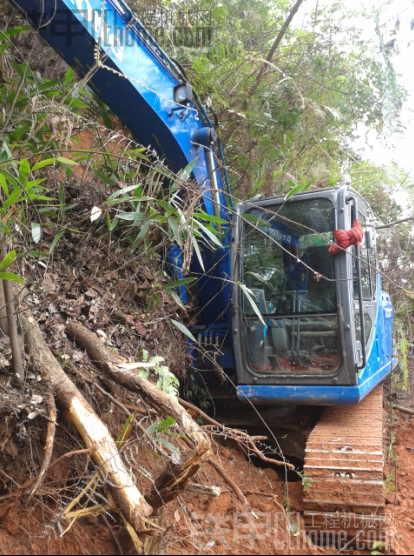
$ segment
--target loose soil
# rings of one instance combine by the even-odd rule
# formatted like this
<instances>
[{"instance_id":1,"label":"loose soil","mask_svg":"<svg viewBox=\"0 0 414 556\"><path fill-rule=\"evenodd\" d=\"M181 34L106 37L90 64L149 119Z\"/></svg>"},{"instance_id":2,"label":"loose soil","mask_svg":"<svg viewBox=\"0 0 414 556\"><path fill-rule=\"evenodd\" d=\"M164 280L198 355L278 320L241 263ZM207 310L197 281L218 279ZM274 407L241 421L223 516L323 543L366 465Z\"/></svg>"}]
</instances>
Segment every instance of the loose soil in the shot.
<instances>
[{"instance_id":1,"label":"loose soil","mask_svg":"<svg viewBox=\"0 0 414 556\"><path fill-rule=\"evenodd\" d=\"M242 451L231 441L219 439L215 446L215 459L245 494L250 507L243 507L225 482L210 465L205 464L196 478L197 483L221 487L220 498L211 498L205 495L185 493L166 508L162 523L166 531L160 540L159 554L287 554L289 545L292 554L336 554L338 550L331 548L321 549L310 544L303 531L303 491L301 482L285 483L274 469L259 469L249 462ZM0 496L0 552L4 554L119 554L114 538L118 540L124 554L133 554L134 550L124 528L110 516L105 518L91 516L77 520L67 532L63 534L71 521L56 520L56 515L67 500L78 492L82 483L75 477L84 475L87 458L76 457L52 470L41 490L41 496L20 498L18 489L13 483L23 484L27 475L27 459L35 447L21 451L17 441L8 435L3 423L0 433L3 448L2 459L3 466L0 475L0 493L14 491L15 495ZM396 554L411 554L414 541L414 478L414 417L398 413L393 429L396 436L394 450L398 459L397 465L388 467L386 477L396 478L396 490L387 495L387 509L394 518L391 524ZM68 450L68 442L73 442L74 431L67 429L58 433L54 460ZM135 464L156 473L157 463L147 446L143 446ZM107 416L113 426L118 417L108 408ZM150 482L141 476L142 491L150 487ZM287 515L283 508L288 503L292 511Z\"/></svg>"}]
</instances>

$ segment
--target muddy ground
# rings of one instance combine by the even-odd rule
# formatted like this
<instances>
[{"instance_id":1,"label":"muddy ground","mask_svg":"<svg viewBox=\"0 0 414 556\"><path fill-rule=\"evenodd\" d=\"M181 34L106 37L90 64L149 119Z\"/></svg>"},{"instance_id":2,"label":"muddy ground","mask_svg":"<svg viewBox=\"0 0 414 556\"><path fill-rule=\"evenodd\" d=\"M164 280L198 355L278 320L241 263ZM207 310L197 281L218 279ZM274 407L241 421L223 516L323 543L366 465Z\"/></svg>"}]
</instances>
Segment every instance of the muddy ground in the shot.
<instances>
[{"instance_id":1,"label":"muddy ground","mask_svg":"<svg viewBox=\"0 0 414 556\"><path fill-rule=\"evenodd\" d=\"M167 507L160 522L165 531L158 540L157 552L161 554L310 554L338 554L338 549L331 547L319 548L311 544L305 533L303 518L303 490L301 482L286 483L277 468L259 469L249 462L241 449L232 441L217 437L215 445L215 460L241 489L248 500L248 507L243 507L230 488L209 464L205 464L195 478L199 484L220 487L220 497L214 498L201 494L185 493ZM39 494L31 498L19 495L19 485L25 482L28 471L28 459L37 460L42 456L33 453L40 450L41 442L33 436L31 444L22 450L16 438L2 425L0 432L2 452L2 469L0 481L0 544L0 552L4 554L134 554L134 548L123 526L110 514L80 518L73 522L62 518L62 510L81 490L92 471L88 457L78 456L53 469L49 474ZM393 554L411 554L414 541L414 439L414 417L396 412L390 449L395 455L386 470L385 481L389 489L387 496L387 511L390 517L390 534L394 544ZM134 471L144 492L151 482L142 473L156 473L157 462L148 446L142 445L135 459ZM54 459L66 452L74 441L75 432L63 425L58 434ZM118 418L109 406L107 416L113 427Z\"/></svg>"}]
</instances>

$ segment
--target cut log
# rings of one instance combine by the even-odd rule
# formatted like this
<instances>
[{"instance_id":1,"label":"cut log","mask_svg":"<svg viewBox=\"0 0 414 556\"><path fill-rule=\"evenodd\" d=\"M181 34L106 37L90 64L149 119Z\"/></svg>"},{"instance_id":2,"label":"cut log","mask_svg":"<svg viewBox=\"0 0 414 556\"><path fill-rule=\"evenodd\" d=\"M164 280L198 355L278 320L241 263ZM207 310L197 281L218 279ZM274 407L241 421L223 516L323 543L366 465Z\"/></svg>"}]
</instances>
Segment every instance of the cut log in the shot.
<instances>
[{"instance_id":1,"label":"cut log","mask_svg":"<svg viewBox=\"0 0 414 556\"><path fill-rule=\"evenodd\" d=\"M106 426L98 417L82 395L60 366L47 346L40 329L31 313L27 311L21 314L21 320L24 332L25 348L32 361L36 361L40 370L42 377L51 386L60 407L76 427L88 448L95 448L91 455L92 459L100 468L103 474L107 478L108 488L117 505L134 529L139 530L142 521L146 522L153 510L136 487L119 454L116 443L111 436Z\"/></svg>"}]
</instances>

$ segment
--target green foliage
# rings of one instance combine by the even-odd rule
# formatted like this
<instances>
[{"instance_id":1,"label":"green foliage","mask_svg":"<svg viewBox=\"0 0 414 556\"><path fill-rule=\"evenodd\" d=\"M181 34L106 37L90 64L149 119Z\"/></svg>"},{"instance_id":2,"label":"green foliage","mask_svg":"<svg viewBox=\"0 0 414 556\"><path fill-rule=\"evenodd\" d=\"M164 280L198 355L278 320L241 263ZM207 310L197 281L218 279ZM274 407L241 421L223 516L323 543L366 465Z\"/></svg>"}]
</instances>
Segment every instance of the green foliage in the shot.
<instances>
[{"instance_id":1,"label":"green foliage","mask_svg":"<svg viewBox=\"0 0 414 556\"><path fill-rule=\"evenodd\" d=\"M376 41L367 38L362 25L359 31L354 24L356 18L374 26L374 15L362 6L359 13L352 12L344 1L318 7L299 26L293 21L255 93L251 95L253 85L273 42L292 7L287 0L224 0L218 4L207 0L183 0L168 4L169 11L177 17L177 25L183 11L211 10L212 39L196 48L177 44L173 24L162 39L164 48L182 63L201 96L219 121L218 130L224 141L226 163L229 168L233 194L240 199L258 192L266 194L288 193L292 179L297 183L314 182L316 187L331 185L331 176L344 176L354 155L349 147L359 122L382 133L386 108L385 99L394 107L400 106L405 94L389 64L384 73L384 59Z\"/></svg>"},{"instance_id":2,"label":"green foliage","mask_svg":"<svg viewBox=\"0 0 414 556\"><path fill-rule=\"evenodd\" d=\"M128 418L118 439L118 448L120 447L122 443L126 441L128 436L129 436L135 416L134 414L131 414Z\"/></svg>"},{"instance_id":3,"label":"green foliage","mask_svg":"<svg viewBox=\"0 0 414 556\"><path fill-rule=\"evenodd\" d=\"M402 372L404 389L407 391L408 389L408 382L410 371L409 373L408 360L408 351L410 347L414 347L408 342L408 340L406 336L400 338L399 345L399 350L401 355L400 362L400 367Z\"/></svg>"},{"instance_id":4,"label":"green foliage","mask_svg":"<svg viewBox=\"0 0 414 556\"><path fill-rule=\"evenodd\" d=\"M310 492L312 485L312 479L305 474L306 473L297 472L297 474L302 480L303 490L305 495L308 495Z\"/></svg>"},{"instance_id":5,"label":"green foliage","mask_svg":"<svg viewBox=\"0 0 414 556\"><path fill-rule=\"evenodd\" d=\"M169 441L164 438L157 437L158 434L168 435L172 437L178 437L176 436L184 437L173 432L172 428L176 426L176 421L172 418L168 418L161 423L155 422L149 427L145 430L149 435L153 435L155 441L161 444L166 448L173 454L178 454L179 450Z\"/></svg>"},{"instance_id":6,"label":"green foliage","mask_svg":"<svg viewBox=\"0 0 414 556\"><path fill-rule=\"evenodd\" d=\"M96 156L93 151L72 152L69 158L60 153L70 151L69 143L78 140L70 134L75 120L92 104L107 126L111 128L110 118L105 117L106 107L95 95L79 88L73 70L69 69L63 78L52 80L43 79L25 63L18 64L14 61L9 37L22 32L24 28L16 28L0 37L1 50L10 62L12 70L8 72L8 82L0 86L1 111L0 118L0 232L11 237L17 228L21 231L27 244L40 244L45 226L55 231L49 250L51 256L67 231L72 231L70 213L78 204L66 204L64 183L58 185L58 197L44 183L50 173L63 166L66 176L70 176L73 167L87 162L100 180L116 191L108 195L105 211L98 207L92 221L97 221L96 230L99 234L99 214L106 214L107 232L116 235L119 241L130 244L130 253L136 259L144 257L149 264L160 261L164 255L165 246L174 240L189 255L194 250L203 265L202 250L221 246L218 219L206 214L193 203L191 209L181 203L178 193L191 175L195 162L190 163L177 177L160 162L152 162L145 149L134 144L120 156L114 144L107 146L105 157ZM183 282L176 281L171 284L159 283L149 293L148 310L153 302L160 304L162 292L172 298L179 307L185 308L176 289L194 280L186 278ZM187 272L191 257L187 256Z\"/></svg>"},{"instance_id":7,"label":"green foliage","mask_svg":"<svg viewBox=\"0 0 414 556\"><path fill-rule=\"evenodd\" d=\"M192 333L189 331L185 325L172 319L171 320L172 324L176 327L193 342L196 343L196 340Z\"/></svg>"},{"instance_id":8,"label":"green foliage","mask_svg":"<svg viewBox=\"0 0 414 556\"><path fill-rule=\"evenodd\" d=\"M58 217L53 209L54 199L49 195L50 190L43 185L47 169L52 166L62 165L66 168L76 165L77 161L58 155L51 154L60 151L59 136L59 127L72 118L85 106L77 97L72 90L68 73L65 79L51 81L43 79L24 62L19 64L13 59L10 38L25 32L29 27L18 27L2 32L0 38L0 51L9 63L8 79L0 87L0 102L2 109L0 116L0 238L5 236L13 240L13 234L17 229L23 237L27 245L40 243L42 238L43 216L48 214L48 219ZM0 278L24 282L11 273L1 273ZM52 253L63 233L59 232L50 249ZM50 112L59 114L58 118L50 116Z\"/></svg>"},{"instance_id":9,"label":"green foliage","mask_svg":"<svg viewBox=\"0 0 414 556\"><path fill-rule=\"evenodd\" d=\"M0 263L0 280L9 280L17 282L23 284L25 280L23 280L14 274L10 272L2 272L13 263L16 257L16 252L11 250L7 255Z\"/></svg>"},{"instance_id":10,"label":"green foliage","mask_svg":"<svg viewBox=\"0 0 414 556\"><path fill-rule=\"evenodd\" d=\"M189 371L187 374L188 379L186 385L185 395L188 400L194 403L204 411L208 410L210 406L211 400L209 393L206 386L201 386L194 376L193 372Z\"/></svg>"},{"instance_id":11,"label":"green foliage","mask_svg":"<svg viewBox=\"0 0 414 556\"><path fill-rule=\"evenodd\" d=\"M150 360L152 361L133 364L138 370L139 376L147 380L148 380L151 371L156 375L157 381L157 387L163 390L166 394L178 398L179 381L170 371L166 366L161 365L164 361L164 357L155 357Z\"/></svg>"}]
</instances>

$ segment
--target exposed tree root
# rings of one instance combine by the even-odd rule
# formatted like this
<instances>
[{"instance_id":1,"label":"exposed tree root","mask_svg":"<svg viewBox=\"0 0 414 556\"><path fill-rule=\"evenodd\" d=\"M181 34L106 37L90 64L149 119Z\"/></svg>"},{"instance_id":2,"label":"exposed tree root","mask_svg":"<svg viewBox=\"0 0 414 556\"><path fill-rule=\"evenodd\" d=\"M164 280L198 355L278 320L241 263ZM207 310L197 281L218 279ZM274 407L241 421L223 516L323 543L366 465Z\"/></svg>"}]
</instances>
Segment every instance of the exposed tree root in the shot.
<instances>
[{"instance_id":1,"label":"exposed tree root","mask_svg":"<svg viewBox=\"0 0 414 556\"><path fill-rule=\"evenodd\" d=\"M197 450L206 454L210 451L211 445L208 437L179 403L176 399L168 395L147 380L140 377L137 372L119 367L127 361L117 354L110 351L102 345L97 336L80 324L70 321L66 327L66 334L87 351L91 360L97 363L106 374L115 382L128 390L140 394L146 402L157 409L165 418L173 417L183 432L193 443L193 447L197 446Z\"/></svg>"},{"instance_id":2,"label":"exposed tree root","mask_svg":"<svg viewBox=\"0 0 414 556\"><path fill-rule=\"evenodd\" d=\"M48 408L49 420L47 431L46 446L46 451L44 460L42 466L41 470L37 478L34 486L30 494L33 496L42 483L50 464L53 452L54 440L55 436L57 413L55 402L53 394L49 392L46 397L46 403Z\"/></svg>"},{"instance_id":3,"label":"exposed tree root","mask_svg":"<svg viewBox=\"0 0 414 556\"><path fill-rule=\"evenodd\" d=\"M247 500L238 486L234 482L230 477L219 464L212 460L208 460L208 462L230 487L233 491L243 506L247 508L249 505Z\"/></svg>"},{"instance_id":4,"label":"exposed tree root","mask_svg":"<svg viewBox=\"0 0 414 556\"><path fill-rule=\"evenodd\" d=\"M201 467L201 462L203 454L197 450L185 457L184 463L175 464L171 463L169 465L156 480L150 495L147 499L150 504L154 509L158 509L167 503L173 500L186 489L190 479L198 472Z\"/></svg>"},{"instance_id":5,"label":"exposed tree root","mask_svg":"<svg viewBox=\"0 0 414 556\"><path fill-rule=\"evenodd\" d=\"M206 486L194 483L190 483L185 489L185 491L195 493L201 495L205 495L214 498L219 498L221 494L221 489L217 486Z\"/></svg>"},{"instance_id":6,"label":"exposed tree root","mask_svg":"<svg viewBox=\"0 0 414 556\"><path fill-rule=\"evenodd\" d=\"M264 456L253 442L256 440L267 440L267 437L252 437L246 433L237 429L231 429L216 421L203 412L203 411L192 404L186 401L180 399L179 402L183 407L194 410L205 420L211 424L203 427L203 430L208 431L210 434L214 434L214 430L211 430L212 426L224 432L228 433L230 437L238 442L241 441L248 444L253 453L263 461L279 466L284 466L294 471L294 466L286 462L281 462Z\"/></svg>"},{"instance_id":7,"label":"exposed tree root","mask_svg":"<svg viewBox=\"0 0 414 556\"><path fill-rule=\"evenodd\" d=\"M167 467L155 482L155 487L148 500L152 507L156 509L177 497L200 468L202 463L209 455L211 451L210 440L204 431L195 423L191 417L175 398L168 395L147 380L140 377L137 372L123 368L121 365L125 363L125 359L107 349L102 345L97 336L78 323L72 321L67 324L66 329L67 334L88 352L90 359L99 364L102 370L114 381L128 390L140 394L145 401L157 409L160 414L166 418L172 417L186 436L187 443L191 445L191 451L186 454L182 461L171 463Z\"/></svg>"},{"instance_id":8,"label":"exposed tree root","mask_svg":"<svg viewBox=\"0 0 414 556\"><path fill-rule=\"evenodd\" d=\"M108 483L108 489L111 493L117 506L135 529L139 531L141 523L152 513L152 509L138 490L124 465L118 452L117 446L104 423L99 419L83 396L64 372L45 343L43 336L32 314L28 312L21 315L26 350L32 361L36 361L41 372L43 378L51 387L61 408L76 427L88 448L95 448L91 457L100 468Z\"/></svg>"},{"instance_id":9,"label":"exposed tree root","mask_svg":"<svg viewBox=\"0 0 414 556\"><path fill-rule=\"evenodd\" d=\"M398 410L403 413L409 414L410 415L414 415L414 410L397 405L395 405L394 404L393 409Z\"/></svg>"},{"instance_id":10,"label":"exposed tree root","mask_svg":"<svg viewBox=\"0 0 414 556\"><path fill-rule=\"evenodd\" d=\"M240 430L236 429L232 429L225 427L221 424L220 433L222 430L226 432L228 436L240 443L247 444L249 450L256 456L264 462L269 463L273 465L285 467L291 470L295 470L295 466L285 461L280 461L270 458L266 457L257 447L254 442L254 439L244 432ZM213 426L209 425L209 426L204 427L204 430L209 430ZM218 431L214 430L211 430L211 434L217 434Z\"/></svg>"}]
</instances>

